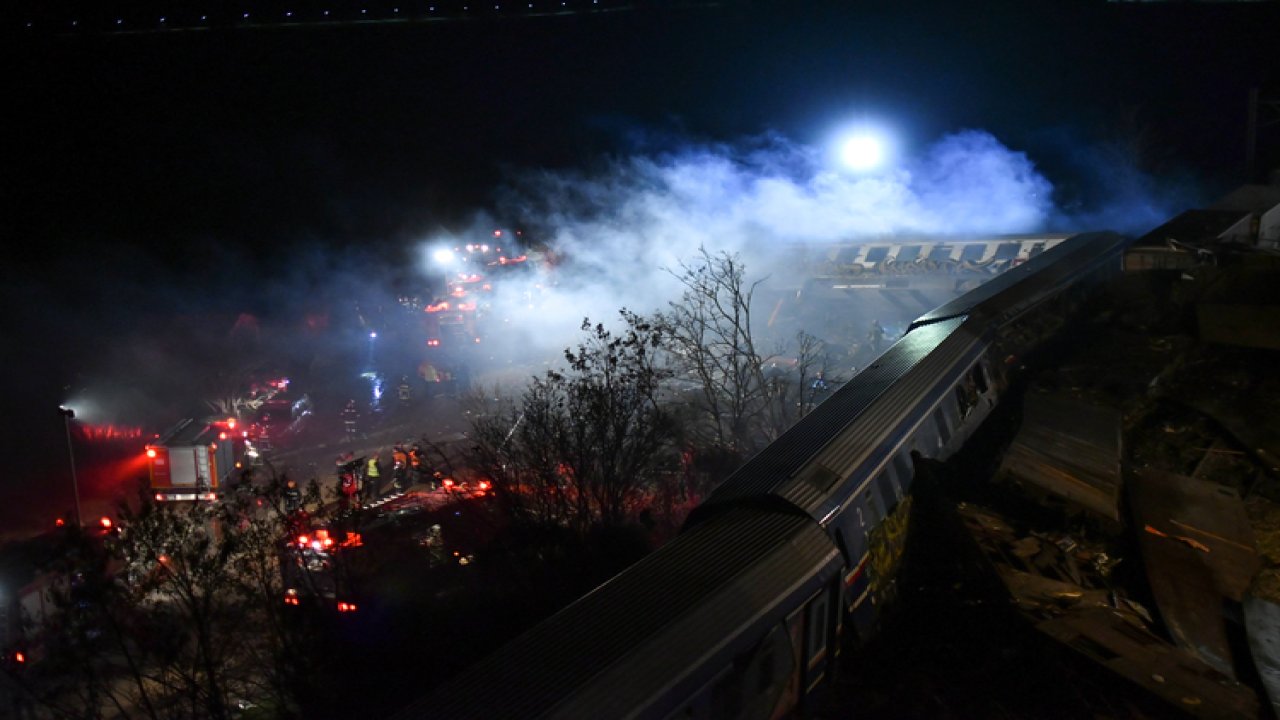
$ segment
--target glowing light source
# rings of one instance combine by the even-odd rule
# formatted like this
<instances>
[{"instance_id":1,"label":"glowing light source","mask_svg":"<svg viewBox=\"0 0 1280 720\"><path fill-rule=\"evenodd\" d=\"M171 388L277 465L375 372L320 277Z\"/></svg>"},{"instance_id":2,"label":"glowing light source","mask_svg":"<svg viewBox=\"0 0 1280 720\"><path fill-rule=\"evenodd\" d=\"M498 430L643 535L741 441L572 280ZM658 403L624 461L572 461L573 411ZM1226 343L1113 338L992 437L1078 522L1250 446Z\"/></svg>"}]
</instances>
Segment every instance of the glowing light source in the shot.
<instances>
[{"instance_id":1,"label":"glowing light source","mask_svg":"<svg viewBox=\"0 0 1280 720\"><path fill-rule=\"evenodd\" d=\"M441 247L433 250L431 256L433 261L440 265L450 265L455 261L456 257L453 251L448 248Z\"/></svg>"},{"instance_id":2,"label":"glowing light source","mask_svg":"<svg viewBox=\"0 0 1280 720\"><path fill-rule=\"evenodd\" d=\"M840 144L839 153L842 163L850 169L857 171L868 171L879 167L884 163L887 154L885 144L882 138L868 132L860 132L844 139Z\"/></svg>"}]
</instances>

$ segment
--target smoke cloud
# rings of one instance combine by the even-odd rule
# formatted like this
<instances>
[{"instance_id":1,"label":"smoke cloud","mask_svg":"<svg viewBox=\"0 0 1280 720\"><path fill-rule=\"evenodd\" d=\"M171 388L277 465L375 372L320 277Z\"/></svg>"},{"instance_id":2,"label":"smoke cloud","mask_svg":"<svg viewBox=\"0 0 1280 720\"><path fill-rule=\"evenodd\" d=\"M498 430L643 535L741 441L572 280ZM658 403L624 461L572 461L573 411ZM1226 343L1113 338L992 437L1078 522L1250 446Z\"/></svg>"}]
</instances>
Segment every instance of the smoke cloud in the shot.
<instances>
[{"instance_id":1,"label":"smoke cloud","mask_svg":"<svg viewBox=\"0 0 1280 720\"><path fill-rule=\"evenodd\" d=\"M570 343L583 316L607 322L620 306L643 312L661 309L679 296L680 286L671 273L696 255L699 248L741 254L753 279L771 277L772 284L787 283L786 263L795 263L800 246L890 236L988 235L1042 231L1053 214L1052 187L1025 154L1009 149L987 132L965 131L942 138L917 157L879 174L852 174L833 168L823 152L773 134L738 144L687 146L678 151L613 159L593 172L526 172L515 177L500 199L497 216L518 219L566 259L553 294L531 292L528 287L503 285L496 305L518 313L509 324L513 343L555 350ZM490 233L492 218L480 215L471 234Z\"/></svg>"}]
</instances>

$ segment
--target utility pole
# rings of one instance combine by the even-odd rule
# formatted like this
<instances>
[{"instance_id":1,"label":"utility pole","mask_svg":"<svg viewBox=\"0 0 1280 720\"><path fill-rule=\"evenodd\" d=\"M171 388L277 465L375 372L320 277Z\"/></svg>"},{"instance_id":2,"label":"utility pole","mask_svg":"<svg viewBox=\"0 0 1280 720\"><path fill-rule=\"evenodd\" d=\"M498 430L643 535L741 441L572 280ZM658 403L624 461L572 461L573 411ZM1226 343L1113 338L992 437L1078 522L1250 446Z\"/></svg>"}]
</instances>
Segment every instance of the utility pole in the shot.
<instances>
[{"instance_id":1,"label":"utility pole","mask_svg":"<svg viewBox=\"0 0 1280 720\"><path fill-rule=\"evenodd\" d=\"M72 409L65 407L60 407L59 412L64 418L64 425L66 433L70 464L77 527L83 527L80 502L78 488L72 439L70 431L70 422L76 416Z\"/></svg>"}]
</instances>

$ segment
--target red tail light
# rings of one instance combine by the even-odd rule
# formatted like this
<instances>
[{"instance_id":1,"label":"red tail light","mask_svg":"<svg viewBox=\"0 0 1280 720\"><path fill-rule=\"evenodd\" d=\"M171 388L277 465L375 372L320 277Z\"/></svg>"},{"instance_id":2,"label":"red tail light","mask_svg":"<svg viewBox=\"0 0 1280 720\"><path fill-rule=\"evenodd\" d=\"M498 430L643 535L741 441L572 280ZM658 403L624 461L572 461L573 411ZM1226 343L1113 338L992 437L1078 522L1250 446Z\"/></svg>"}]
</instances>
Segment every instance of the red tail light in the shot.
<instances>
[{"instance_id":1,"label":"red tail light","mask_svg":"<svg viewBox=\"0 0 1280 720\"><path fill-rule=\"evenodd\" d=\"M146 454L148 458L155 458L157 454L156 450L153 448L146 448Z\"/></svg>"},{"instance_id":2,"label":"red tail light","mask_svg":"<svg viewBox=\"0 0 1280 720\"><path fill-rule=\"evenodd\" d=\"M100 524L103 528L110 529L113 525L113 521L108 517L104 516L100 518Z\"/></svg>"},{"instance_id":3,"label":"red tail light","mask_svg":"<svg viewBox=\"0 0 1280 720\"><path fill-rule=\"evenodd\" d=\"M487 480L483 480L478 483L479 490L487 490L491 487L491 483Z\"/></svg>"},{"instance_id":4,"label":"red tail light","mask_svg":"<svg viewBox=\"0 0 1280 720\"><path fill-rule=\"evenodd\" d=\"M447 489L453 487L455 483L452 479L447 478L442 481L443 487Z\"/></svg>"}]
</instances>

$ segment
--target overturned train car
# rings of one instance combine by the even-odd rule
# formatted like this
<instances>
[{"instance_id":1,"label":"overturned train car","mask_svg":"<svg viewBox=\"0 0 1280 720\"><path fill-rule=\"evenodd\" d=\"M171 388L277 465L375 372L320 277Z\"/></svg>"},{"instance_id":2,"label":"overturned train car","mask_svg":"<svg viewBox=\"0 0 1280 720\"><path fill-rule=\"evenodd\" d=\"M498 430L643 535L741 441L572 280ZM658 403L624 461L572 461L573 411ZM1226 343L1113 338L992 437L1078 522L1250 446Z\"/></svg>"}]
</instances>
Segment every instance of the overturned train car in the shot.
<instances>
[{"instance_id":1,"label":"overturned train car","mask_svg":"<svg viewBox=\"0 0 1280 720\"><path fill-rule=\"evenodd\" d=\"M501 649L470 672L398 713L396 718L772 718L803 710L831 674L843 634L870 632L879 606L892 597L897 562L901 554L914 471L913 455L942 461L958 450L1001 398L1014 360L1035 349L1097 284L1120 272L1126 239L1111 233L1080 234L916 320L905 335L868 367L725 481L690 517L681 536Z\"/></svg>"}]
</instances>

